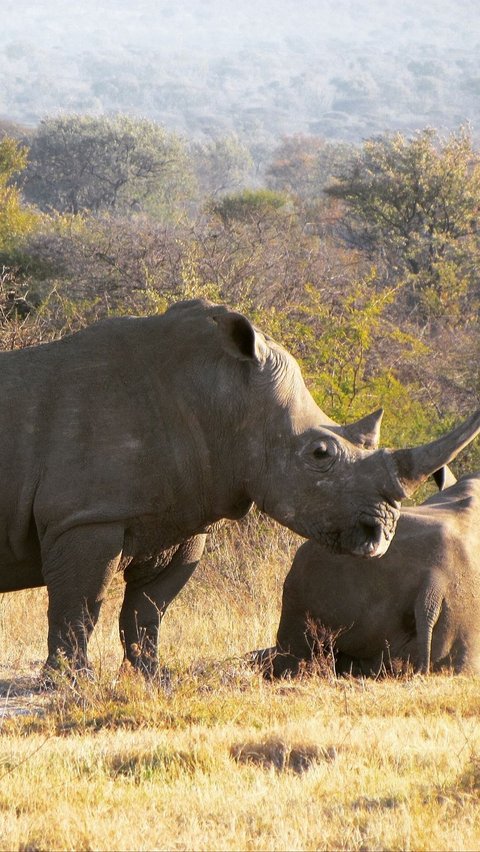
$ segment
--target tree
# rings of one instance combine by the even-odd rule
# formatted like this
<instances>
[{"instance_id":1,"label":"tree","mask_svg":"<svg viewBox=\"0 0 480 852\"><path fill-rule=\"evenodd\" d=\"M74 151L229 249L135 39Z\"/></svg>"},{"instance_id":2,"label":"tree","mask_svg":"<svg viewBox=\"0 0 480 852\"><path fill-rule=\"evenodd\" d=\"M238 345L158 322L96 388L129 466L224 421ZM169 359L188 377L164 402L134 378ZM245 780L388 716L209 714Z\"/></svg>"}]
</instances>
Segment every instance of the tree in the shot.
<instances>
[{"instance_id":1,"label":"tree","mask_svg":"<svg viewBox=\"0 0 480 852\"><path fill-rule=\"evenodd\" d=\"M317 136L307 136L299 134L285 137L273 153L271 162L266 171L267 184L271 189L292 194L298 196L305 201L309 201L322 195L324 187L344 164L351 151L351 146L344 143L336 143L328 142Z\"/></svg>"},{"instance_id":2,"label":"tree","mask_svg":"<svg viewBox=\"0 0 480 852\"><path fill-rule=\"evenodd\" d=\"M340 422L359 416L361 412L379 405L391 405L395 410L406 402L408 410L413 413L415 404L399 378L399 367L413 363L427 349L422 342L398 329L388 318L388 308L395 296L394 287L377 292L373 285L378 272L373 268L360 279L343 277L336 285L306 286L303 293L282 312L275 308L270 315L270 332L277 337L301 360L304 375L321 406Z\"/></svg>"},{"instance_id":3,"label":"tree","mask_svg":"<svg viewBox=\"0 0 480 852\"><path fill-rule=\"evenodd\" d=\"M33 229L38 219L38 215L30 208L22 204L21 194L17 186L13 182L14 176L24 170L27 160L27 149L11 137L5 136L0 140L0 252L5 253L11 252L23 236Z\"/></svg>"},{"instance_id":4,"label":"tree","mask_svg":"<svg viewBox=\"0 0 480 852\"><path fill-rule=\"evenodd\" d=\"M253 168L252 158L247 148L234 136L215 139L204 142L197 142L192 147L193 159L201 196L217 197L226 192L238 189L248 181Z\"/></svg>"},{"instance_id":5,"label":"tree","mask_svg":"<svg viewBox=\"0 0 480 852\"><path fill-rule=\"evenodd\" d=\"M48 217L43 228L37 230L25 244L24 249L29 269L34 271L40 291L45 294L55 289L91 321L102 311L139 314L155 310L158 303L165 309L168 299L182 298L181 279L184 234L187 229L183 225L173 226L157 222L146 216L122 217L107 213L75 215L67 214Z\"/></svg>"},{"instance_id":6,"label":"tree","mask_svg":"<svg viewBox=\"0 0 480 852\"><path fill-rule=\"evenodd\" d=\"M458 314L464 296L478 286L476 263L478 256L478 219L480 203L480 160L466 128L442 141L433 130L426 129L408 140L400 133L368 141L327 189L329 195L345 202L345 211L342 221L342 237L349 245L359 247L375 256L382 255L397 279L406 279L411 293L417 294L425 312Z\"/></svg>"},{"instance_id":7,"label":"tree","mask_svg":"<svg viewBox=\"0 0 480 852\"><path fill-rule=\"evenodd\" d=\"M169 215L183 202L190 188L191 172L185 147L179 138L152 122L122 116L110 117L72 116L42 120L32 139L29 155L29 163L24 182L24 190L27 198L35 202L42 209L76 214L83 210L90 210L96 213L102 210L123 212L145 210L152 213Z\"/></svg>"},{"instance_id":8,"label":"tree","mask_svg":"<svg viewBox=\"0 0 480 852\"><path fill-rule=\"evenodd\" d=\"M225 195L221 200L211 205L212 212L221 218L224 224L241 221L260 224L271 219L272 215L276 217L276 211L286 207L287 197L281 193L263 189L258 190L247 190L237 193Z\"/></svg>"},{"instance_id":9,"label":"tree","mask_svg":"<svg viewBox=\"0 0 480 852\"><path fill-rule=\"evenodd\" d=\"M29 139L32 133L32 128L26 126L17 122L12 121L8 119L0 119L0 138L9 137L9 138L24 142Z\"/></svg>"}]
</instances>

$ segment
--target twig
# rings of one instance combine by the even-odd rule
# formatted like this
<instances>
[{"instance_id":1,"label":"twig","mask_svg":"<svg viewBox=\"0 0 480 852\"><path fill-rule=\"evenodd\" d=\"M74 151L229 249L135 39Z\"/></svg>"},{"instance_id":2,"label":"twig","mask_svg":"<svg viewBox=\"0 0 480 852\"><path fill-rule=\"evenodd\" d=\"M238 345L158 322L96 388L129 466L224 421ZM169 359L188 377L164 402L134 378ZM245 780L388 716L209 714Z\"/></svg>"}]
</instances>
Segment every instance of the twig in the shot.
<instances>
[{"instance_id":1,"label":"twig","mask_svg":"<svg viewBox=\"0 0 480 852\"><path fill-rule=\"evenodd\" d=\"M49 734L43 742L29 754L20 761L14 766L10 767L4 774L0 775L0 782L6 777L10 774L16 770L23 764L29 760L51 739L53 735Z\"/></svg>"}]
</instances>

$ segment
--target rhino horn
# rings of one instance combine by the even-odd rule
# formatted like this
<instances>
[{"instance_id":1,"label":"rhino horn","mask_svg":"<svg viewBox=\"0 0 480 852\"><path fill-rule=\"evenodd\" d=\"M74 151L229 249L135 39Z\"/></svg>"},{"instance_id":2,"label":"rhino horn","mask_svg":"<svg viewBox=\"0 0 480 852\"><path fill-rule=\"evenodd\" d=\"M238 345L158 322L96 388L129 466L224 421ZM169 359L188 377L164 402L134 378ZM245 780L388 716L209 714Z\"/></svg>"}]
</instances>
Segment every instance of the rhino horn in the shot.
<instances>
[{"instance_id":1,"label":"rhino horn","mask_svg":"<svg viewBox=\"0 0 480 852\"><path fill-rule=\"evenodd\" d=\"M449 433L427 444L413 448L391 451L391 456L395 463L398 479L405 496L411 496L415 491L428 477L453 460L461 450L465 448L480 432L480 409L469 418Z\"/></svg>"},{"instance_id":2,"label":"rhino horn","mask_svg":"<svg viewBox=\"0 0 480 852\"><path fill-rule=\"evenodd\" d=\"M384 412L382 407L372 413L365 416L359 420L342 427L342 434L352 443L367 449L377 449L379 444L381 423Z\"/></svg>"}]
</instances>

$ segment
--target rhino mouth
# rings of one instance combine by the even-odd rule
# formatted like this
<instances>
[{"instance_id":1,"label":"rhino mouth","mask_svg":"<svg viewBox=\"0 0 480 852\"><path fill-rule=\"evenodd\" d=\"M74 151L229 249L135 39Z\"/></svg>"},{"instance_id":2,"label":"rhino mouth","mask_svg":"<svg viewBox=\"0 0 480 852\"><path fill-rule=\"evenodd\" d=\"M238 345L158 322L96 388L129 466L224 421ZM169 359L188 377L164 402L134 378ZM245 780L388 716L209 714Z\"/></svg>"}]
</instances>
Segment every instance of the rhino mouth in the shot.
<instances>
[{"instance_id":1,"label":"rhino mouth","mask_svg":"<svg viewBox=\"0 0 480 852\"><path fill-rule=\"evenodd\" d=\"M344 525L338 525L338 517L334 523L324 517L321 520L317 519L312 523L311 519L303 523L296 517L294 524L291 516L287 520L283 514L281 522L303 537L317 541L323 547L332 553L358 556L369 559L382 557L388 549L394 534L400 513L399 504L392 501L376 507L370 512L363 512L348 524L347 518Z\"/></svg>"},{"instance_id":2,"label":"rhino mouth","mask_svg":"<svg viewBox=\"0 0 480 852\"><path fill-rule=\"evenodd\" d=\"M393 537L399 515L399 507L387 503L380 512L372 514L362 514L354 529L349 551L354 555L366 558L379 558L386 553Z\"/></svg>"},{"instance_id":3,"label":"rhino mouth","mask_svg":"<svg viewBox=\"0 0 480 852\"><path fill-rule=\"evenodd\" d=\"M354 555L366 558L378 558L384 555L388 548L392 537L385 529L384 525L378 521L373 520L360 522L359 537L363 538L356 546L352 548L351 553Z\"/></svg>"},{"instance_id":4,"label":"rhino mouth","mask_svg":"<svg viewBox=\"0 0 480 852\"><path fill-rule=\"evenodd\" d=\"M330 552L346 555L353 555L369 559L383 556L390 545L392 535L386 532L381 522L363 522L347 534L338 531L325 534L321 537L321 542Z\"/></svg>"},{"instance_id":5,"label":"rhino mouth","mask_svg":"<svg viewBox=\"0 0 480 852\"><path fill-rule=\"evenodd\" d=\"M344 529L316 530L316 538L330 551L334 553L355 555L366 559L379 558L385 554L389 547L394 534L398 517L398 512L392 508L388 507L388 511L381 518L375 515L363 515L351 529Z\"/></svg>"}]
</instances>

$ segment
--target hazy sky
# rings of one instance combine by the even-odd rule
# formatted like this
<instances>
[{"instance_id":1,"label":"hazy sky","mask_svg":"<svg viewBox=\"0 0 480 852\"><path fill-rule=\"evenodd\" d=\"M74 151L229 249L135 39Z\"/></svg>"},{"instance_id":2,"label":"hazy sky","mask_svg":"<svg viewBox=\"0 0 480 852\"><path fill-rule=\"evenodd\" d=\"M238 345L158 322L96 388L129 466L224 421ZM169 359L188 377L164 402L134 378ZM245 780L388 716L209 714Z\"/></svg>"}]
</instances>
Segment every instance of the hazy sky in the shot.
<instances>
[{"instance_id":1,"label":"hazy sky","mask_svg":"<svg viewBox=\"0 0 480 852\"><path fill-rule=\"evenodd\" d=\"M0 0L0 117L35 123L45 112L126 110L157 118L156 98L147 89L177 82L190 88L189 110L194 110L193 95L198 84L200 109L205 110L212 62L224 75L214 85L222 87L222 100L212 91L212 109L229 124L250 98L253 107L290 111L293 128L295 123L295 99L300 100L302 81L295 83L296 75L308 75L304 105L298 105L300 130L305 130L312 115L300 118L303 109L322 117L321 104L330 112L335 98L335 79L357 76L363 88L390 86L392 93L383 95L388 107L389 98L399 98L399 111L408 107L410 79L398 82L410 60L421 62L433 59L441 65L418 72L429 77L425 89L438 89L423 108L413 103L412 108L440 114L448 101L461 103L470 90L475 102L464 102L466 119L477 115L476 67L480 68L480 0L316 0L76 0ZM180 124L187 105L179 103L158 105L158 119L172 120L176 108ZM298 96L280 95L277 88L290 86L299 86ZM343 99L343 112L355 108ZM462 108L449 121L453 123L462 116ZM278 127L288 126L286 116ZM370 84L368 73L376 79Z\"/></svg>"},{"instance_id":2,"label":"hazy sky","mask_svg":"<svg viewBox=\"0 0 480 852\"><path fill-rule=\"evenodd\" d=\"M204 40L208 40L210 46L220 50L232 43L256 41L260 38L273 39L299 34L309 41L318 38L362 38L376 31L388 36L394 44L408 38L426 40L429 36L438 43L479 44L480 6L477 0L377 0L171 0L78 0L77 4L62 0L0 0L2 44L6 44L10 39L33 38L38 46L65 46L60 40L66 37L68 45L89 47L80 41L87 36L107 44L113 40L128 41L138 39L139 44L149 44L169 33L172 50L183 43L200 49ZM215 46L210 40L210 36L219 39Z\"/></svg>"}]
</instances>

